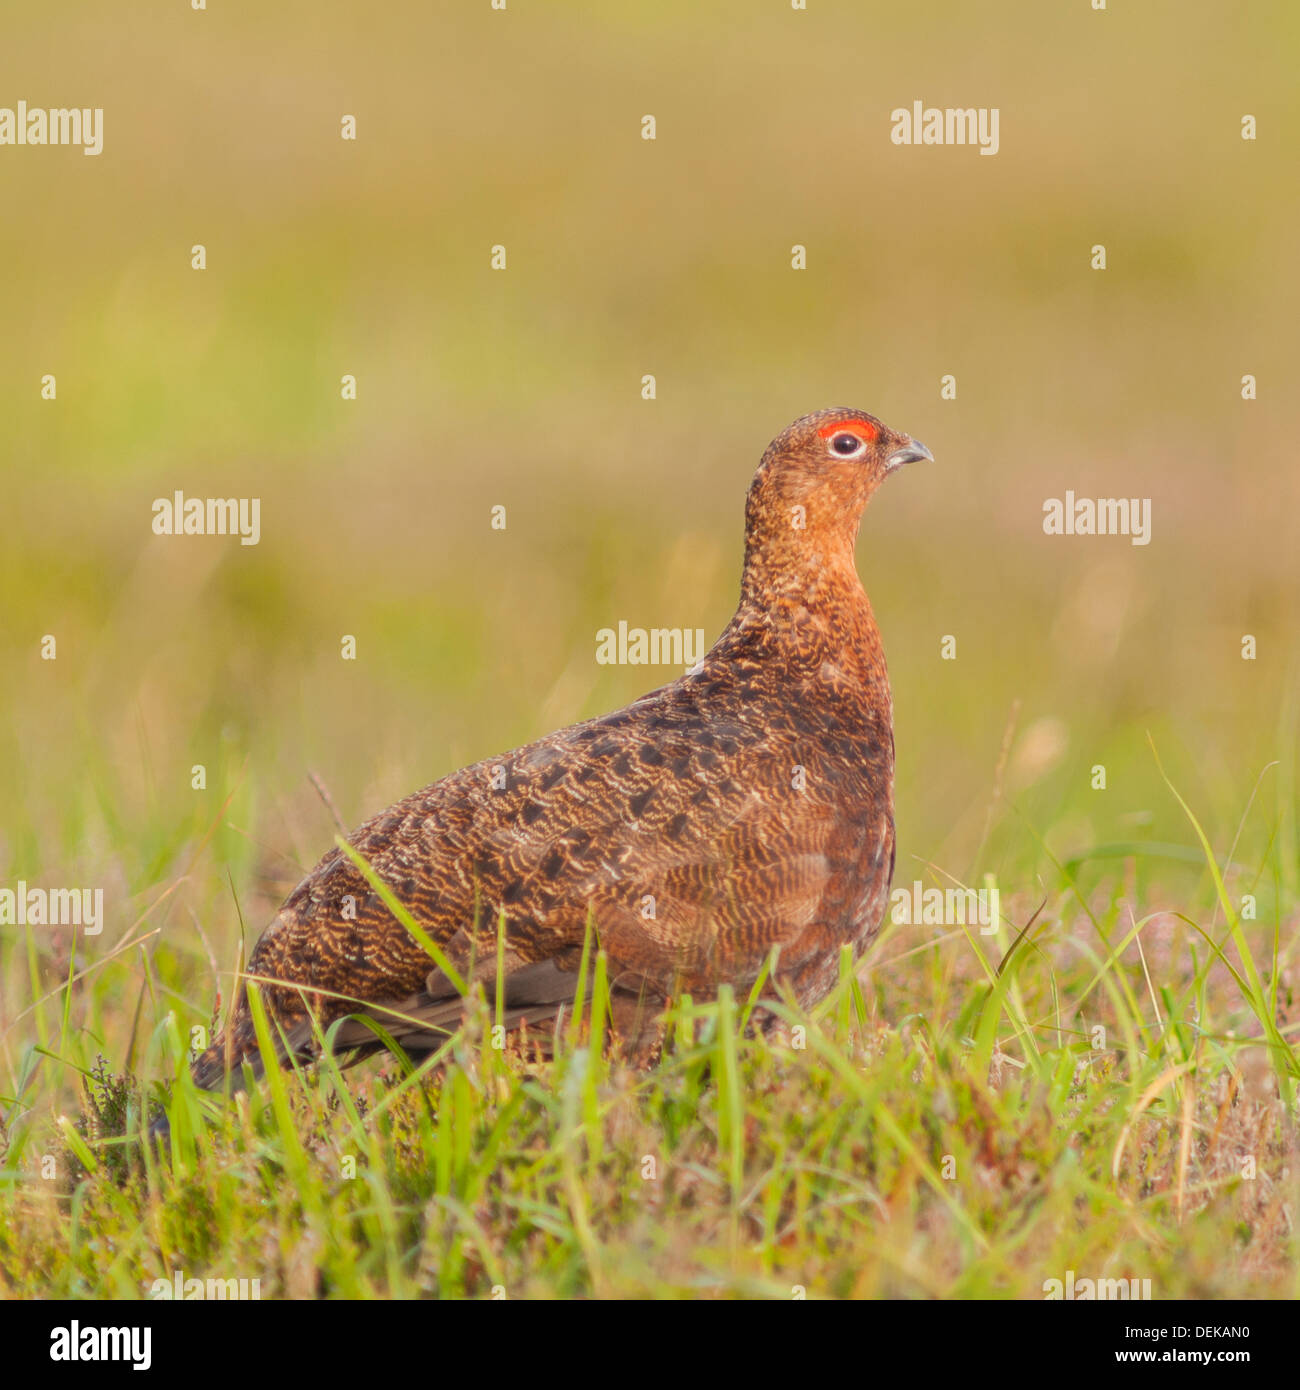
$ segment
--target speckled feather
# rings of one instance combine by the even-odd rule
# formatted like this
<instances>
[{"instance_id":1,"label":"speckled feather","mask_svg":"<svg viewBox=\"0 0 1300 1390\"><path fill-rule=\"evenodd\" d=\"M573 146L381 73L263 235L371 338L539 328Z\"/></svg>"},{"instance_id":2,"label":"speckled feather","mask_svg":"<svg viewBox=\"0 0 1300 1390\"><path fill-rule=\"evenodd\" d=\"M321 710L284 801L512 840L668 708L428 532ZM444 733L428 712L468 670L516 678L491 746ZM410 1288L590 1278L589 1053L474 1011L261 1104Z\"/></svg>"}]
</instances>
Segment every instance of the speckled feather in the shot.
<instances>
[{"instance_id":1,"label":"speckled feather","mask_svg":"<svg viewBox=\"0 0 1300 1390\"><path fill-rule=\"evenodd\" d=\"M742 600L731 622L698 667L616 712L569 727L506 754L468 766L398 802L363 824L348 840L461 972L472 968L492 996L499 913L506 915L506 1022L542 1025L571 999L589 914L608 961L616 1031L641 1061L653 1056L662 1004L681 990L708 999L723 981L748 992L773 946L780 946L779 975L806 1005L823 998L836 980L841 946L863 950L883 919L894 862L892 705L882 643L852 558L861 513L880 480L900 462L929 454L860 410L835 409L802 418L771 442L748 493ZM254 949L247 973L284 983L262 986L269 1010L304 1056L314 1049L304 1000L311 1001L321 1026L361 1009L328 994L388 1007L410 1017L374 1016L415 1052L435 1046L459 1020L460 998L347 857L335 848L296 887ZM259 1069L248 1003L241 988L226 1032L194 1064L196 1083L215 1088L245 1058ZM350 1021L339 1031L339 1045L364 1048L374 1034ZM839 457L846 433L862 443L858 457Z\"/></svg>"}]
</instances>

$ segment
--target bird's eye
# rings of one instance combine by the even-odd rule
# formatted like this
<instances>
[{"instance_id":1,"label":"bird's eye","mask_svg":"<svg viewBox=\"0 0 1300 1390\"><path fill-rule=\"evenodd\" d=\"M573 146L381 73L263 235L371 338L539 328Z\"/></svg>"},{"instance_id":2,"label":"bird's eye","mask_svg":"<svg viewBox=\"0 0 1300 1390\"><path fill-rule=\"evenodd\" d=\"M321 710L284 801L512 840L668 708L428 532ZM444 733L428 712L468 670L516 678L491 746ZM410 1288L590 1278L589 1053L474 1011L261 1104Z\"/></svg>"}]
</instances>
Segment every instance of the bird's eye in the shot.
<instances>
[{"instance_id":1,"label":"bird's eye","mask_svg":"<svg viewBox=\"0 0 1300 1390\"><path fill-rule=\"evenodd\" d=\"M844 457L851 456L862 451L865 447L865 442L855 434L844 432L835 435L831 441L831 448L837 454Z\"/></svg>"}]
</instances>

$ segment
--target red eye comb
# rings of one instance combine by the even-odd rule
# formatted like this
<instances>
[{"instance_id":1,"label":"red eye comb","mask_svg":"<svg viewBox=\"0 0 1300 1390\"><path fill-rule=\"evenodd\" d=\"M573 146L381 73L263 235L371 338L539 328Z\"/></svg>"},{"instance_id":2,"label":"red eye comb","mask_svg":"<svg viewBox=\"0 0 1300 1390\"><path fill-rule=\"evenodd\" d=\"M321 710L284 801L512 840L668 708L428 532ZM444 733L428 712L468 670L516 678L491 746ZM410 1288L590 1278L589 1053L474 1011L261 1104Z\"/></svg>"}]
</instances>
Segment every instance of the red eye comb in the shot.
<instances>
[{"instance_id":1,"label":"red eye comb","mask_svg":"<svg viewBox=\"0 0 1300 1390\"><path fill-rule=\"evenodd\" d=\"M848 417L827 424L818 430L819 436L824 439L835 433L842 431L852 433L865 441L870 442L876 439L879 433L876 427L868 422L856 417Z\"/></svg>"}]
</instances>

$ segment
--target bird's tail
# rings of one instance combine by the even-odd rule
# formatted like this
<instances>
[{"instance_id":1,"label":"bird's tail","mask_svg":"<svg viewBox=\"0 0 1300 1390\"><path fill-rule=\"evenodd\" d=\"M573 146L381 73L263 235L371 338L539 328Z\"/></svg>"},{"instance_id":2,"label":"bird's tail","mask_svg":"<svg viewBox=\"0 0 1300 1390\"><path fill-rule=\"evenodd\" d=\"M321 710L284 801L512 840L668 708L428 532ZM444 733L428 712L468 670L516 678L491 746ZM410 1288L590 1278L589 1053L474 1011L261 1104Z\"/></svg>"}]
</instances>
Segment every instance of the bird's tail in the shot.
<instances>
[{"instance_id":1,"label":"bird's tail","mask_svg":"<svg viewBox=\"0 0 1300 1390\"><path fill-rule=\"evenodd\" d=\"M251 1068L255 1077L260 1077L265 1069L255 1038L241 1039L237 1030L232 1027L220 1035L191 1065L191 1077L196 1087L202 1090L214 1091L223 1089L227 1076L231 1077L235 1089L242 1089L245 1064Z\"/></svg>"},{"instance_id":2,"label":"bird's tail","mask_svg":"<svg viewBox=\"0 0 1300 1390\"><path fill-rule=\"evenodd\" d=\"M466 1000L450 990L438 970L431 973L425 989L405 999L369 1005L337 1021L330 1030L334 1050L352 1063L383 1049L387 1044L366 1020L372 1020L415 1061L439 1051L464 1022ZM526 1029L531 1042L549 1056L552 1031L569 1017L574 1001L575 976L547 961L508 974L501 1022L509 1033ZM191 1065L194 1086L206 1091L239 1091L262 1076L266 1069L246 997L241 994L227 1027ZM610 1026L624 1057L638 1066L650 1065L663 1038L660 1017L663 1001L647 994L639 981L616 982L610 993ZM319 1053L319 1025L303 1016L271 1024L278 1065L285 1066L291 1058L312 1059ZM150 1136L166 1135L168 1127L165 1115L151 1126ZM492 999L495 981L484 980L486 997Z\"/></svg>"}]
</instances>

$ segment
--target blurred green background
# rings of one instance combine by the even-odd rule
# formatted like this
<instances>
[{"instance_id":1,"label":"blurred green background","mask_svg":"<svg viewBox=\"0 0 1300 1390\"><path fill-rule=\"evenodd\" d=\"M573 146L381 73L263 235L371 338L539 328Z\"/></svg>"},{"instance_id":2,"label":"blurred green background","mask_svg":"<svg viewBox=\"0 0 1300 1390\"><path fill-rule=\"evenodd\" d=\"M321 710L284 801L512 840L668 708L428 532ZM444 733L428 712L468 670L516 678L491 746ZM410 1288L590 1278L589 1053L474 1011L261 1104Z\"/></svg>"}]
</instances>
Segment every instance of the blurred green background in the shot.
<instances>
[{"instance_id":1,"label":"blurred green background","mask_svg":"<svg viewBox=\"0 0 1300 1390\"><path fill-rule=\"evenodd\" d=\"M938 461L895 476L868 510L858 557L891 660L898 753L899 878L996 873L1009 892L1036 893L1037 833L1060 855L1115 841L1190 839L1147 746L1147 732L1224 855L1270 759L1238 851L1248 873L1272 842L1291 878L1258 885L1266 913L1294 913L1300 469L1296 468L1300 89L1294 79L1300 12L1293 4L926 4L529 4L224 4L177 4L4 6L0 104L103 106L104 152L0 147L0 444L5 498L0 593L0 881L105 887L108 925L89 953L107 954L147 912L160 985L205 1013L244 916L251 940L288 886L332 844L333 820L307 777L317 772L349 825L455 767L629 700L676 672L595 664L595 631L618 623L721 630L737 599L744 491L765 443L793 417L830 404L863 407L928 443ZM0 1055L12 1066L36 978L51 988L66 969L66 940L0 931ZM262 498L262 543L152 535L151 502L174 492ZM1001 109L1001 152L893 146L889 112L914 102ZM1153 541L1044 536L1042 504L1065 493L1152 498ZM120 1015L89 1020L120 1042L143 974L124 959ZM1259 400L1240 399L1242 374L1258 376ZM358 377L358 400L340 400L342 374ZM358 660L340 660L342 634L357 636Z\"/></svg>"}]
</instances>

